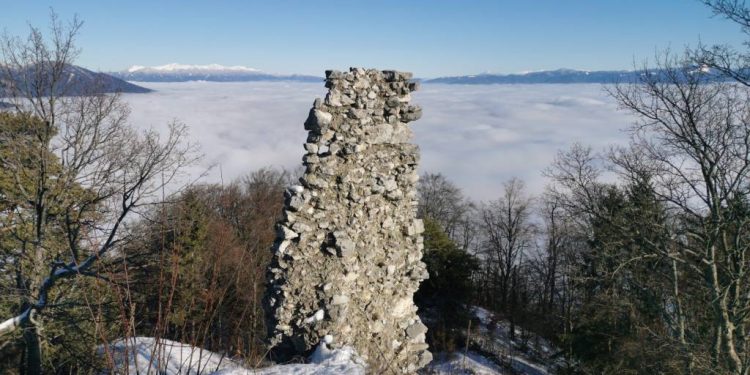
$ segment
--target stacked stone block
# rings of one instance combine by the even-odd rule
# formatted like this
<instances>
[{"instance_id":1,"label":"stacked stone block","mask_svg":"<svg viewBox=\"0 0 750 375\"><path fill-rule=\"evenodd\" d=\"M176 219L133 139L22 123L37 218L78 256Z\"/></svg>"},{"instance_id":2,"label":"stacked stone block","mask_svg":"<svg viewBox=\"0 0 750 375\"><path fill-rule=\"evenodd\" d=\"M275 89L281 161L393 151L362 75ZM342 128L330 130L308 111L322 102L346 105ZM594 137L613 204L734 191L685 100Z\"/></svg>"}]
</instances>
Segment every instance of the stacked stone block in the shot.
<instances>
[{"instance_id":1,"label":"stacked stone block","mask_svg":"<svg viewBox=\"0 0 750 375\"><path fill-rule=\"evenodd\" d=\"M307 354L323 340L330 347L352 346L367 362L372 373L413 373L432 359L425 343L426 328L419 319L412 297L421 281L427 278L426 266L421 262L423 224L416 216L416 195L418 147L409 142L412 135L407 123L419 119L422 109L410 104L410 93L419 87L409 73L352 68L349 72L326 71L326 86L329 90L324 100L316 99L305 123L308 134L303 161L306 168L300 184L286 190L283 218L277 226L278 236L273 248L274 258L269 270L266 303L271 343L282 360L296 354Z\"/></svg>"}]
</instances>

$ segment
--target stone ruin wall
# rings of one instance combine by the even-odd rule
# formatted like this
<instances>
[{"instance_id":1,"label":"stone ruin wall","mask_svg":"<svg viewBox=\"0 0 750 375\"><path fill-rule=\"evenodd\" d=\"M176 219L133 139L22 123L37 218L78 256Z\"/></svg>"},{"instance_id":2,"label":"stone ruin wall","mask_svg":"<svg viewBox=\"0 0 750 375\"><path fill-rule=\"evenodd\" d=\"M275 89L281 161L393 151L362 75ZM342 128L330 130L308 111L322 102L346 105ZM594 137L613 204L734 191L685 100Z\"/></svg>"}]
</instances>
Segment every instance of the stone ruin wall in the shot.
<instances>
[{"instance_id":1,"label":"stone ruin wall","mask_svg":"<svg viewBox=\"0 0 750 375\"><path fill-rule=\"evenodd\" d=\"M409 104L411 94L418 86L409 73L352 68L349 72L326 71L326 86L329 90L324 100L316 99L304 127L309 131L303 160L306 170L299 186L293 186L286 190L283 218L277 226L277 240L273 248L274 258L269 270L266 304L271 343L281 360L308 353L322 340L332 347L352 346L367 362L372 373L413 373L432 359L425 340L426 328L419 319L412 298L420 282L428 277L425 265L421 262L423 222L416 217L418 147L408 142L413 134L406 124L421 117L421 108Z\"/></svg>"}]
</instances>

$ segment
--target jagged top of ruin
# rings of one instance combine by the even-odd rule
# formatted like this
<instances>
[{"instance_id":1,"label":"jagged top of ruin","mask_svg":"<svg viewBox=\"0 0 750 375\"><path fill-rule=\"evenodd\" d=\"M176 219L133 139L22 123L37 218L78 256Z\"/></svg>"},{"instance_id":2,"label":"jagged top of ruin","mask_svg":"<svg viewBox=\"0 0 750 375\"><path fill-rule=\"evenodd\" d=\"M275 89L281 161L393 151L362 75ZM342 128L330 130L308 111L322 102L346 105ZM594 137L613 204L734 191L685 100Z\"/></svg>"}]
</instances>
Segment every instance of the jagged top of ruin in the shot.
<instances>
[{"instance_id":1,"label":"jagged top of ruin","mask_svg":"<svg viewBox=\"0 0 750 375\"><path fill-rule=\"evenodd\" d=\"M421 108L408 104L411 99L410 93L418 89L420 83L408 81L413 77L411 73L388 70L381 71L373 69L351 68L349 72L343 72L332 70L326 71L326 86L330 91L324 100L316 99L304 128L319 136L331 128L341 135L352 137L347 143L364 143L368 144L387 143L402 143L410 141L411 133L405 124L421 117Z\"/></svg>"}]
</instances>

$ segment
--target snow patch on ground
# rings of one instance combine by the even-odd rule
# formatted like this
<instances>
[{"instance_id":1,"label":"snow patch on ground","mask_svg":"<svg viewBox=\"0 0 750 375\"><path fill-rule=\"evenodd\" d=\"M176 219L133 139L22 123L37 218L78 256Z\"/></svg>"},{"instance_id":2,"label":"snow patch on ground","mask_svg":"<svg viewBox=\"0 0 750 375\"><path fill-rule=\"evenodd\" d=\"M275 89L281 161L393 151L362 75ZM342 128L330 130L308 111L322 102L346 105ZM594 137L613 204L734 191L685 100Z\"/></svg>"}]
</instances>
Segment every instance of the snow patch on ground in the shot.
<instances>
[{"instance_id":1,"label":"snow patch on ground","mask_svg":"<svg viewBox=\"0 0 750 375\"><path fill-rule=\"evenodd\" d=\"M158 340L148 337L137 337L113 342L109 346L109 352L119 374L198 375L208 374L221 375L366 375L366 364L352 348L330 349L328 345L333 341L332 337L324 338L309 359L309 363L279 365L256 369L246 368L223 355L189 345L167 340ZM489 310L479 307L470 307L479 324L472 327L470 349L467 353L435 353L435 359L418 373L432 375L455 374L494 375L518 374L533 375L547 375L560 365L552 356L559 350L549 341L516 327L514 340L510 339L510 324ZM103 358L109 358L101 346L98 354Z\"/></svg>"},{"instance_id":2,"label":"snow patch on ground","mask_svg":"<svg viewBox=\"0 0 750 375\"><path fill-rule=\"evenodd\" d=\"M213 373L216 375L326 375L366 375L364 362L360 359L351 347L346 347L334 350L329 349L325 343L320 343L310 358L310 363L306 364L298 364L280 365L259 369L244 369L224 370Z\"/></svg>"},{"instance_id":3,"label":"snow patch on ground","mask_svg":"<svg viewBox=\"0 0 750 375\"><path fill-rule=\"evenodd\" d=\"M493 313L486 309L478 306L472 306L471 308L471 312L473 313L475 317L479 319L483 325L490 325L493 318Z\"/></svg>"},{"instance_id":4,"label":"snow patch on ground","mask_svg":"<svg viewBox=\"0 0 750 375\"><path fill-rule=\"evenodd\" d=\"M328 375L341 374L362 375L366 374L364 361L360 359L352 348L329 349L325 342L321 343L310 358L310 363L302 364L277 365L271 367L256 369L245 368L227 358L226 356L189 345L163 339L158 340L148 337L136 337L124 340L117 340L109 345L109 352L112 356L117 373L132 375L158 374L163 375L197 375L202 374L225 375ZM104 347L98 347L98 354L103 358L108 358Z\"/></svg>"},{"instance_id":5,"label":"snow patch on ground","mask_svg":"<svg viewBox=\"0 0 750 375\"><path fill-rule=\"evenodd\" d=\"M510 373L487 358L475 352L470 351L465 354L461 353L439 353L435 355L435 359L422 372L423 374L434 375L460 374L487 375L499 375L508 374Z\"/></svg>"},{"instance_id":6,"label":"snow patch on ground","mask_svg":"<svg viewBox=\"0 0 750 375\"><path fill-rule=\"evenodd\" d=\"M165 339L157 339L149 337L135 337L115 341L109 344L108 350L119 373L132 375L151 374L163 374L167 375L178 374L210 374L223 369L239 367L236 364L223 355L185 344ZM106 359L108 355L104 347L100 346L98 350L99 356Z\"/></svg>"},{"instance_id":7,"label":"snow patch on ground","mask_svg":"<svg viewBox=\"0 0 750 375\"><path fill-rule=\"evenodd\" d=\"M557 350L551 342L515 325L513 339L511 339L511 324L491 311L477 306L469 306L470 311L478 322L477 326L472 325L469 347L475 350L465 353L438 353L434 361L427 366L423 374L502 374L547 375L551 373L550 369L557 365L551 357Z\"/></svg>"}]
</instances>

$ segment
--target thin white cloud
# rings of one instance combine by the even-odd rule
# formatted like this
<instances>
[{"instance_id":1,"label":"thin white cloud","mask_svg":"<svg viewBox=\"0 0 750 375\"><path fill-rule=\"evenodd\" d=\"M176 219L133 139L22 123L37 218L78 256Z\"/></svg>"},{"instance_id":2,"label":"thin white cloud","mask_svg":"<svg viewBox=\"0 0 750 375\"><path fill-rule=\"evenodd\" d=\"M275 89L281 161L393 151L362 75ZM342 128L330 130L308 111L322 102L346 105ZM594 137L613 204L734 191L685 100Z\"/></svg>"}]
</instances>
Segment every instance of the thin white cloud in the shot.
<instances>
[{"instance_id":1,"label":"thin white cloud","mask_svg":"<svg viewBox=\"0 0 750 375\"><path fill-rule=\"evenodd\" d=\"M500 193L502 182L514 176L525 179L531 192L540 192L545 182L540 173L550 162L557 151L577 141L599 147L625 142L626 136L622 131L633 119L618 110L613 100L607 97L600 85L498 85L474 86L425 84L413 97L413 102L423 107L423 118L411 125L422 152L421 171L442 172L465 190L466 194L478 200L495 199ZM169 121L176 118L190 127L192 138L200 143L206 156L201 167L194 170L195 175L214 163L222 166L209 171L205 181L219 182L221 173L226 181L263 166L277 166L295 169L301 162L306 133L302 125L315 98L323 96L326 90L321 83L242 82L238 83L187 82L183 83L154 83L145 85L158 91L148 94L124 95L132 107L131 121L138 127L164 129Z\"/></svg>"}]
</instances>

